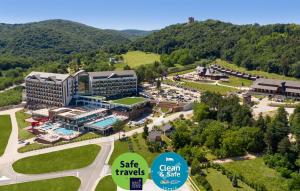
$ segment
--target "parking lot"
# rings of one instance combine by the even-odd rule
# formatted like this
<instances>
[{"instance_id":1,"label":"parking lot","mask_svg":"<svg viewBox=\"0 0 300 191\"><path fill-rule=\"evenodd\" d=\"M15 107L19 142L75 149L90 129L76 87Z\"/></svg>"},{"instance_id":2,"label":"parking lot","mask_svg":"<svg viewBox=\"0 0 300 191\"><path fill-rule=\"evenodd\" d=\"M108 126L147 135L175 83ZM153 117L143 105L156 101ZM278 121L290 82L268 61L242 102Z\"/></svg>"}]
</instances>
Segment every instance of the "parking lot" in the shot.
<instances>
[{"instance_id":1,"label":"parking lot","mask_svg":"<svg viewBox=\"0 0 300 191\"><path fill-rule=\"evenodd\" d=\"M160 90L157 89L156 86L149 86L146 91L154 100L159 101L181 102L189 102L194 101L199 99L200 95L200 93L196 91L193 91L174 86L163 84L162 83Z\"/></svg>"}]
</instances>

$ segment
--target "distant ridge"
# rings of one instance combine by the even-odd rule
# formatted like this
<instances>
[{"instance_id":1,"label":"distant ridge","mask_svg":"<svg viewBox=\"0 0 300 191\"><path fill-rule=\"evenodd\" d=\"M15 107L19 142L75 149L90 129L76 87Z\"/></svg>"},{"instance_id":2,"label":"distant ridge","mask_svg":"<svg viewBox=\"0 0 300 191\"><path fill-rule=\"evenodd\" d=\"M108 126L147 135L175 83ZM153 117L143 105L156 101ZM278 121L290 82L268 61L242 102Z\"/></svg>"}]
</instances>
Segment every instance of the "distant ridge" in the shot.
<instances>
[{"instance_id":1,"label":"distant ridge","mask_svg":"<svg viewBox=\"0 0 300 191\"><path fill-rule=\"evenodd\" d=\"M103 47L125 44L129 43L130 41L124 34L118 31L114 30L99 29L79 23L65 20L56 19L54 20L49 20L38 22L34 22L23 24L0 24L0 54L18 55L24 57L33 57L44 58L48 60L56 60L59 58L63 58L65 55L82 52L96 50Z\"/></svg>"}]
</instances>

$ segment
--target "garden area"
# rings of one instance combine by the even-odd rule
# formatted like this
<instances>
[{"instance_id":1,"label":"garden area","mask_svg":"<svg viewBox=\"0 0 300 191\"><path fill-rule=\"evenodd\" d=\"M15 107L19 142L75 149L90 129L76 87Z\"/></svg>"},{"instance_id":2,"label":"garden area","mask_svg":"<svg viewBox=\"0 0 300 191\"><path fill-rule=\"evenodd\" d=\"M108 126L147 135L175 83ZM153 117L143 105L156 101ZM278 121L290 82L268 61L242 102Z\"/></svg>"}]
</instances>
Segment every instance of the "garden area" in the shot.
<instances>
[{"instance_id":1,"label":"garden area","mask_svg":"<svg viewBox=\"0 0 300 191\"><path fill-rule=\"evenodd\" d=\"M39 155L28 157L21 159L13 163L13 168L16 172L26 174L38 174L54 172L68 170L77 169L85 167L89 165L93 162L100 151L101 147L97 145L89 145L68 149L62 150Z\"/></svg>"},{"instance_id":2,"label":"garden area","mask_svg":"<svg viewBox=\"0 0 300 191\"><path fill-rule=\"evenodd\" d=\"M209 168L205 171L207 175L206 178L207 180L211 186L213 190L217 190L236 191L254 191L254 190L244 183L239 180L238 179L237 186L235 187L233 186L231 181L224 175L219 171L213 168Z\"/></svg>"},{"instance_id":3,"label":"garden area","mask_svg":"<svg viewBox=\"0 0 300 191\"><path fill-rule=\"evenodd\" d=\"M259 184L264 185L267 190L277 191L281 191L288 190L288 180L280 175L280 173L276 172L277 171L266 166L263 160L263 158L258 158L253 160L237 161L223 164L224 167L228 170L238 175L242 176L247 180L251 182L254 182Z\"/></svg>"},{"instance_id":4,"label":"garden area","mask_svg":"<svg viewBox=\"0 0 300 191\"><path fill-rule=\"evenodd\" d=\"M23 110L16 112L16 116L18 127L18 138L22 140L30 139L30 138L34 137L34 135L26 130L24 129L32 124L29 124L31 123L25 121L25 119L27 119L31 117L32 116L26 113L25 114L25 110Z\"/></svg>"},{"instance_id":5,"label":"garden area","mask_svg":"<svg viewBox=\"0 0 300 191\"><path fill-rule=\"evenodd\" d=\"M148 144L147 146L146 141L142 136L142 134L136 134L131 137L126 139L127 140L121 140L115 141L114 146L114 150L110 158L109 163L111 166L113 162L119 155L120 155L126 152L134 152L141 155L141 156L145 158L149 166L150 165L151 165L154 158L160 153L154 152L150 152L148 149Z\"/></svg>"},{"instance_id":6,"label":"garden area","mask_svg":"<svg viewBox=\"0 0 300 191\"><path fill-rule=\"evenodd\" d=\"M117 189L117 187L115 183L113 182L112 177L113 176L109 175L104 177L99 181L95 190L96 191L105 191L107 190L112 191L116 191Z\"/></svg>"},{"instance_id":7,"label":"garden area","mask_svg":"<svg viewBox=\"0 0 300 191\"><path fill-rule=\"evenodd\" d=\"M9 115L0 115L0 156L2 156L5 151L12 129L12 127L11 120Z\"/></svg>"},{"instance_id":8,"label":"garden area","mask_svg":"<svg viewBox=\"0 0 300 191\"><path fill-rule=\"evenodd\" d=\"M62 178L58 178L43 180L28 182L23 183L0 186L0 191L76 191L79 189L80 185L80 181L78 178L74 177L60 177Z\"/></svg>"}]
</instances>

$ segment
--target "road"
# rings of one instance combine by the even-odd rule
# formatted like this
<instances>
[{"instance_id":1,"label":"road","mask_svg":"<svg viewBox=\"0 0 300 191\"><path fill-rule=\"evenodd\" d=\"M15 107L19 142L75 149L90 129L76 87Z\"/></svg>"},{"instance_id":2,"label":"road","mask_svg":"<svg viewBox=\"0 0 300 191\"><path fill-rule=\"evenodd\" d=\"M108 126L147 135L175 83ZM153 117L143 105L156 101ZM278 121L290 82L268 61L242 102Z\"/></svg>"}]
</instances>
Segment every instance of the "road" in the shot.
<instances>
[{"instance_id":1,"label":"road","mask_svg":"<svg viewBox=\"0 0 300 191\"><path fill-rule=\"evenodd\" d=\"M9 87L5 89L0 91L0 93L2 93L8 90L14 89L15 87L24 86L25 86L25 83L21 83L23 84L14 85Z\"/></svg>"},{"instance_id":2,"label":"road","mask_svg":"<svg viewBox=\"0 0 300 191\"><path fill-rule=\"evenodd\" d=\"M2 157L0 157L0 185L14 184L18 183L35 181L66 176L77 176L81 181L80 191L93 191L95 188L100 178L107 174L103 171L105 166L107 166L108 160L113 150L114 141L119 139L119 134L117 133L107 137L103 137L95 139L89 140L57 146L33 151L22 153L17 153L18 145L18 127L15 115L15 112L20 110L24 108L18 108L0 112L0 115L7 114L11 116L12 124L12 132L9 139L8 145ZM12 168L12 164L16 161L23 158L36 155L57 151L86 145L90 144L96 144L101 146L101 150L92 164L84 168L80 169L65 171L51 173L32 175L28 175L16 173ZM155 125L160 125L176 119L182 114L186 116L192 115L192 111L183 111L168 116L164 118L162 116L156 119L152 123L148 125L150 131ZM141 127L125 133L126 136L131 136L137 133L143 133L143 127Z\"/></svg>"}]
</instances>

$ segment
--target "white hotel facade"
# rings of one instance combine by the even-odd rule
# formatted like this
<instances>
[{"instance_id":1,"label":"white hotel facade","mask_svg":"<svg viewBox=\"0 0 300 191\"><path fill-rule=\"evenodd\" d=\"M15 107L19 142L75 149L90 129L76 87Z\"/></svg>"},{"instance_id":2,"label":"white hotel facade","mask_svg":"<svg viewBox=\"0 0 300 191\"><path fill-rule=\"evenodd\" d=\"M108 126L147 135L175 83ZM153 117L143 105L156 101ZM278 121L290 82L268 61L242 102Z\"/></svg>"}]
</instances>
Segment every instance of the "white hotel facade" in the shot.
<instances>
[{"instance_id":1,"label":"white hotel facade","mask_svg":"<svg viewBox=\"0 0 300 191\"><path fill-rule=\"evenodd\" d=\"M108 97L121 96L126 96L130 95L137 94L137 76L133 70L127 70L123 71L114 71L96 72L92 72L88 73L83 71L80 71L73 75L65 74L50 73L40 72L31 72L25 79L25 87L27 106L30 109L48 108L55 107L61 107L68 106L73 98L78 98L81 75L87 77L88 81L84 83L86 83L87 89L84 93L85 95L98 96Z\"/></svg>"},{"instance_id":2,"label":"white hotel facade","mask_svg":"<svg viewBox=\"0 0 300 191\"><path fill-rule=\"evenodd\" d=\"M25 84L26 98L27 104L30 109L53 106L56 107L60 107L67 106L70 102L74 94L74 84L73 77L67 74L43 73L45 72L31 72L25 79Z\"/></svg>"},{"instance_id":3,"label":"white hotel facade","mask_svg":"<svg viewBox=\"0 0 300 191\"><path fill-rule=\"evenodd\" d=\"M122 71L114 71L94 72L90 72L89 75L89 81L90 93L93 95L100 95L106 97L117 96L115 95L122 96L126 96L130 95L134 92L137 92L137 78L136 73L132 70L126 70Z\"/></svg>"}]
</instances>

